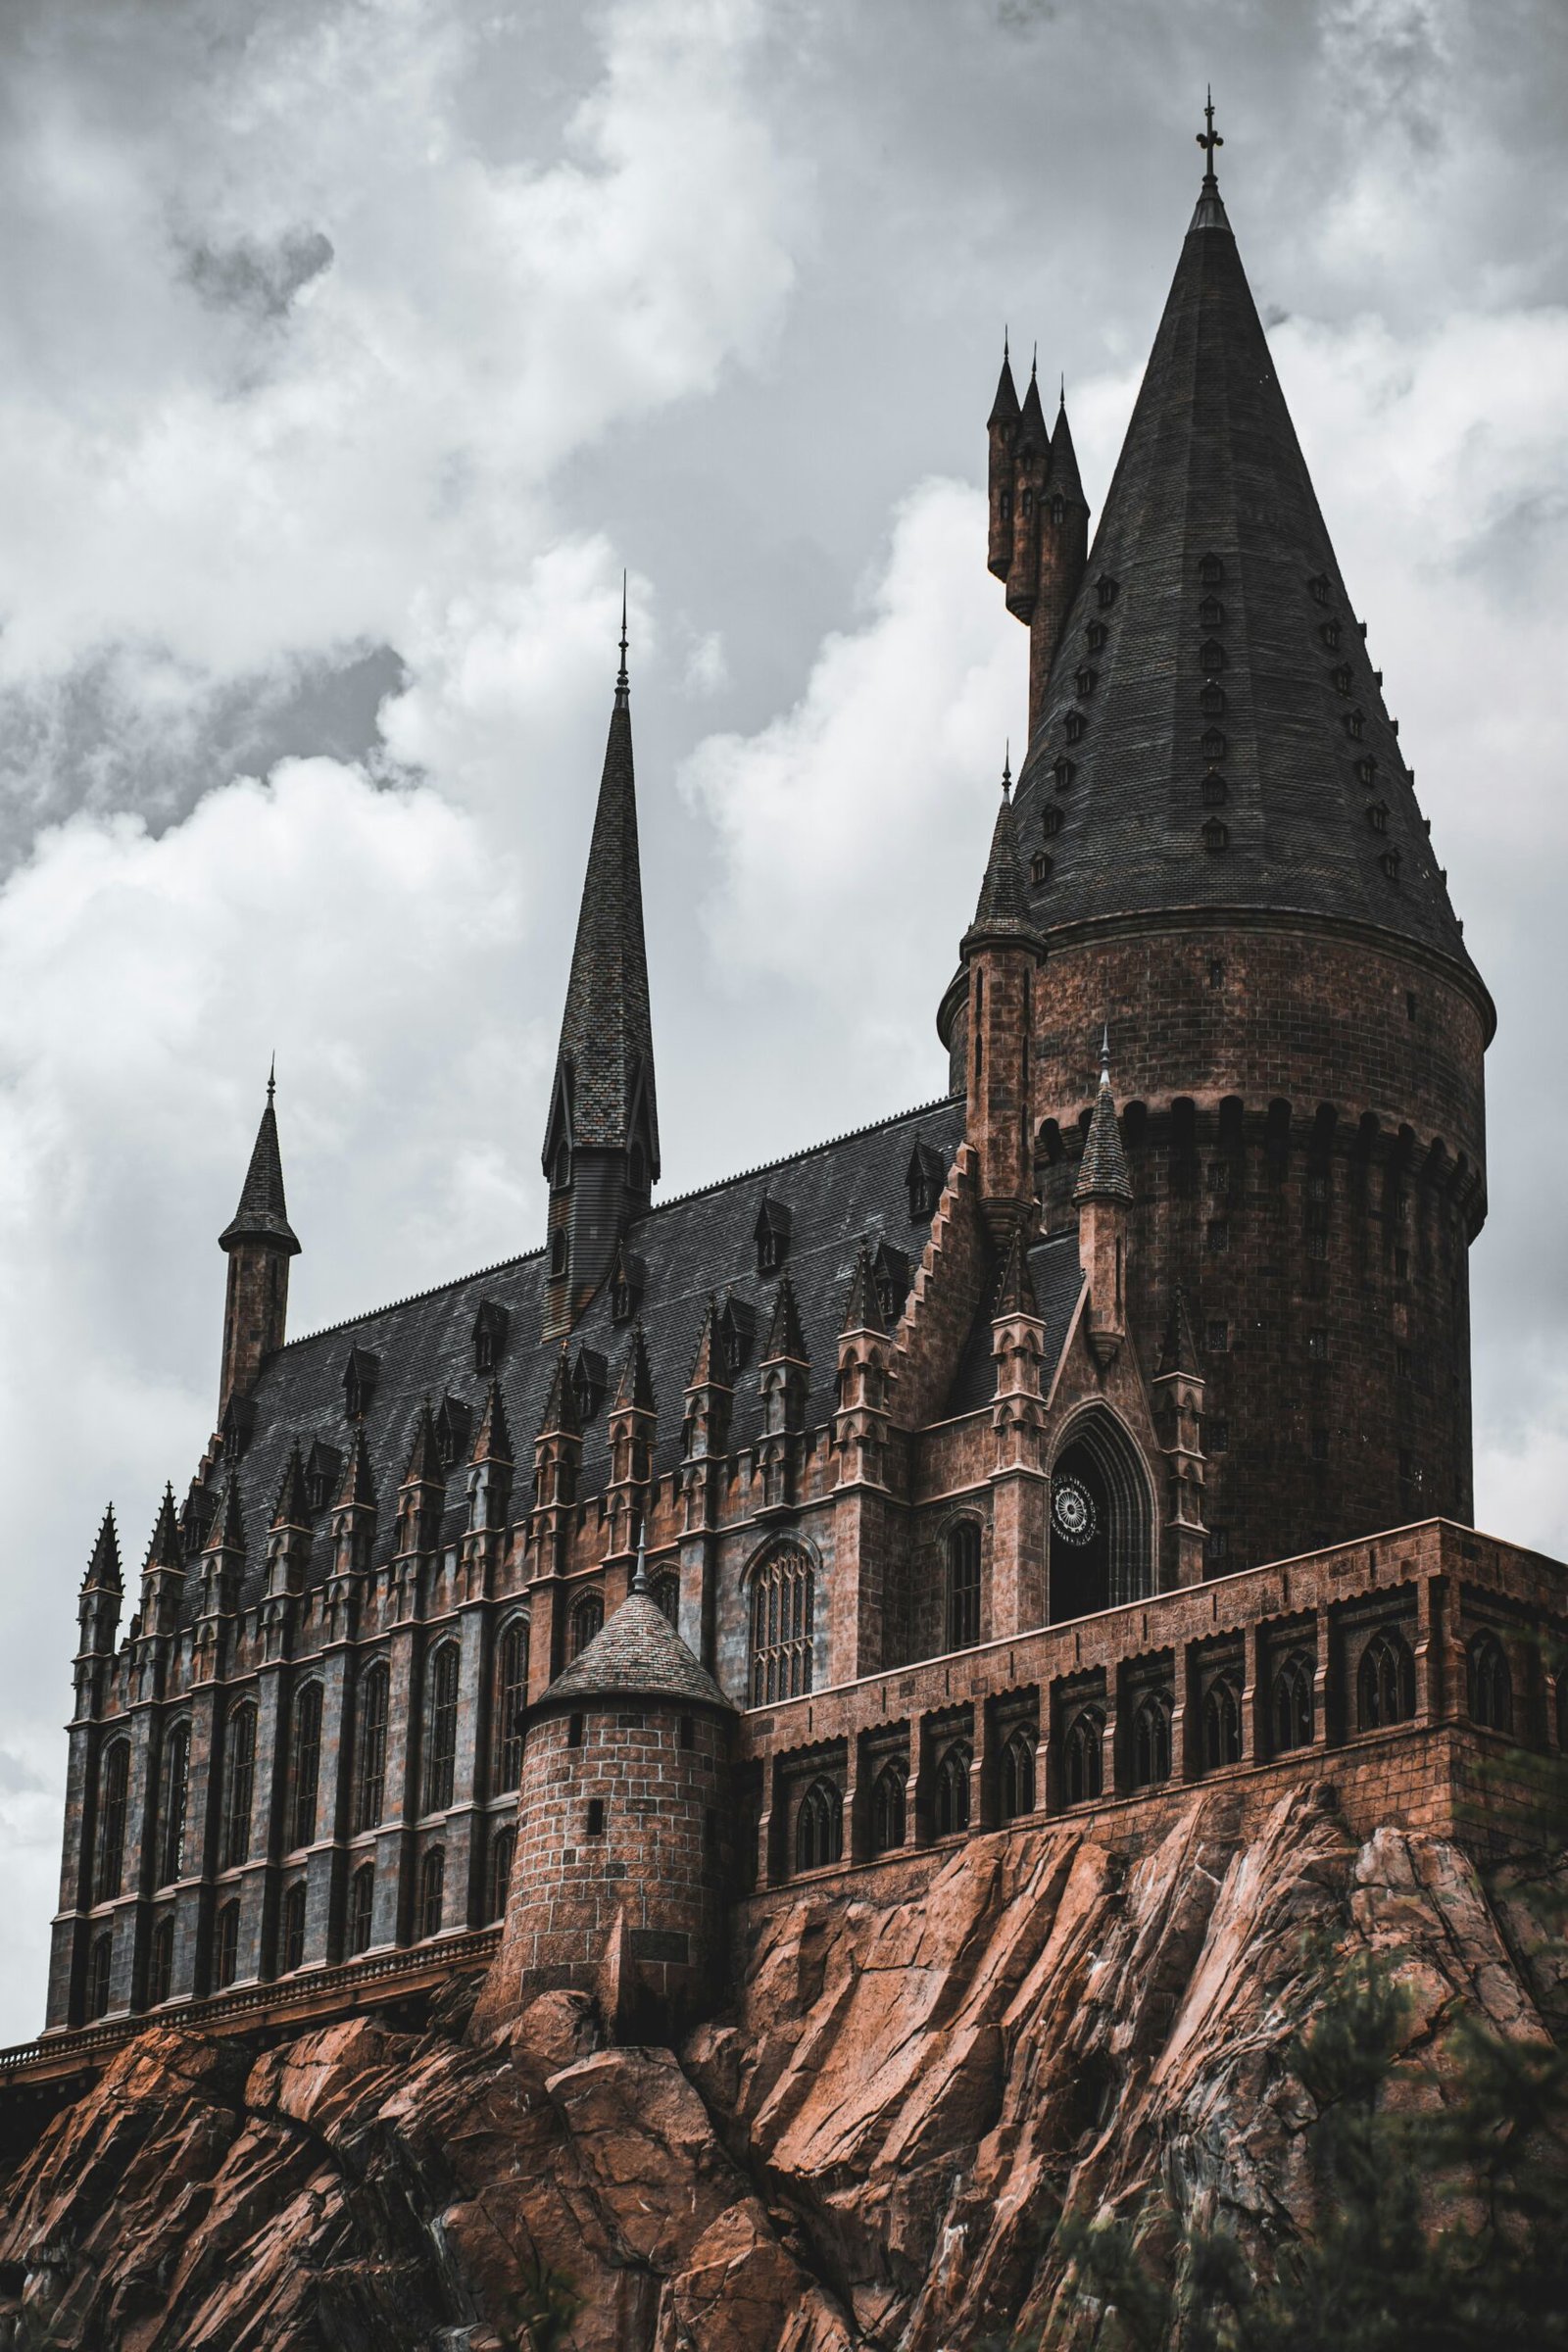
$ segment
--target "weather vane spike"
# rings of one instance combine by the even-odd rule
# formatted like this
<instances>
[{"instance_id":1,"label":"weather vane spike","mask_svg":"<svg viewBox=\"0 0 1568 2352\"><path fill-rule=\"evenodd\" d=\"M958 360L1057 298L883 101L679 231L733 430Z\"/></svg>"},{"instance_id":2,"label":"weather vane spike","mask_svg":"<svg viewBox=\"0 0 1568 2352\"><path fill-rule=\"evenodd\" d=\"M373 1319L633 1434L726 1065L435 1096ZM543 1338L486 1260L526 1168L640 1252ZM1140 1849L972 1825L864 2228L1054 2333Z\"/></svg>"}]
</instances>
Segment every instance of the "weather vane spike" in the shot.
<instances>
[{"instance_id":1,"label":"weather vane spike","mask_svg":"<svg viewBox=\"0 0 1568 2352\"><path fill-rule=\"evenodd\" d=\"M1101 1079L1102 1085L1109 1085L1108 1017L1102 1027Z\"/></svg>"},{"instance_id":2,"label":"weather vane spike","mask_svg":"<svg viewBox=\"0 0 1568 2352\"><path fill-rule=\"evenodd\" d=\"M1206 100L1204 109L1205 130L1197 135L1197 143L1205 151L1205 184L1217 184L1214 170L1214 151L1225 143L1223 138L1214 128L1214 110L1210 84L1206 91Z\"/></svg>"},{"instance_id":3,"label":"weather vane spike","mask_svg":"<svg viewBox=\"0 0 1568 2352\"><path fill-rule=\"evenodd\" d=\"M616 693L617 703L624 703L629 693L629 683L627 665L628 635L627 630L627 573L623 567L621 624L619 642L619 667L616 680Z\"/></svg>"},{"instance_id":4,"label":"weather vane spike","mask_svg":"<svg viewBox=\"0 0 1568 2352\"><path fill-rule=\"evenodd\" d=\"M267 1090L269 1104L272 1102L275 1091L275 1048L272 1053L270 1064L270 1071Z\"/></svg>"},{"instance_id":5,"label":"weather vane spike","mask_svg":"<svg viewBox=\"0 0 1568 2352\"><path fill-rule=\"evenodd\" d=\"M631 1588L633 1592L645 1592L649 1590L646 1560L646 1516L639 1521L636 1562Z\"/></svg>"},{"instance_id":6,"label":"weather vane spike","mask_svg":"<svg viewBox=\"0 0 1568 2352\"><path fill-rule=\"evenodd\" d=\"M1059 374L1058 408L1064 409L1065 403L1065 386L1064 369Z\"/></svg>"},{"instance_id":7,"label":"weather vane spike","mask_svg":"<svg viewBox=\"0 0 1568 2352\"><path fill-rule=\"evenodd\" d=\"M1004 799L1010 796L1010 736L1004 742L1004 760L1002 787Z\"/></svg>"}]
</instances>

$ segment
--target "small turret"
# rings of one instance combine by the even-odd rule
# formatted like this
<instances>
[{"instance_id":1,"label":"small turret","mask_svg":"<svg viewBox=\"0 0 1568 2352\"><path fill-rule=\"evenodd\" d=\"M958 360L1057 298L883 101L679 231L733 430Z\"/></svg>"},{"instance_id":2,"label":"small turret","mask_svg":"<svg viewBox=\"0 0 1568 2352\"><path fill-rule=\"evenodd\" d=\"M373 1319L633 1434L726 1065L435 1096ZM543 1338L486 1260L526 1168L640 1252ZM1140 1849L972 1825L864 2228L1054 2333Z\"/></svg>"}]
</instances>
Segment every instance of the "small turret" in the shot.
<instances>
[{"instance_id":1,"label":"small turret","mask_svg":"<svg viewBox=\"0 0 1568 2352\"><path fill-rule=\"evenodd\" d=\"M773 1314L760 1357L759 1379L763 1420L756 1453L762 1484L762 1509L786 1509L795 1505L799 1458L805 1428L809 1373L809 1360L793 1285L787 1275L780 1279Z\"/></svg>"},{"instance_id":2,"label":"small turret","mask_svg":"<svg viewBox=\"0 0 1568 2352\"><path fill-rule=\"evenodd\" d=\"M1032 1024L1034 974L1046 951L1029 917L1027 886L1017 845L1008 765L1004 760L1002 800L974 918L961 943L962 972L968 983L967 1047L968 1138L980 1158L982 1207L999 1245L1034 1215L1032 1152L1029 1130L1029 1042Z\"/></svg>"},{"instance_id":3,"label":"small turret","mask_svg":"<svg viewBox=\"0 0 1568 2352\"><path fill-rule=\"evenodd\" d=\"M1179 1286L1172 1296L1155 1377L1151 1386L1156 1423L1168 1467L1167 1514L1161 1537L1163 1585L1189 1585L1202 1580L1205 1538L1204 1481L1206 1476L1201 1435L1205 1389L1184 1292Z\"/></svg>"},{"instance_id":4,"label":"small turret","mask_svg":"<svg viewBox=\"0 0 1568 2352\"><path fill-rule=\"evenodd\" d=\"M1109 1073L1108 1027L1102 1040L1100 1084L1073 1197L1079 1210L1079 1255L1090 1294L1087 1330L1090 1348L1102 1369L1107 1367L1118 1351L1126 1330L1126 1250L1128 1216L1135 1197L1121 1137Z\"/></svg>"},{"instance_id":5,"label":"small turret","mask_svg":"<svg viewBox=\"0 0 1568 2352\"><path fill-rule=\"evenodd\" d=\"M989 508L988 568L1005 584L1006 609L1030 630L1029 738L1032 743L1045 707L1047 686L1065 623L1087 564L1089 508L1084 495L1066 414L1063 383L1054 427L1047 426L1035 366L1020 408L1004 348L1003 374L987 424Z\"/></svg>"},{"instance_id":6,"label":"small turret","mask_svg":"<svg viewBox=\"0 0 1568 2352\"><path fill-rule=\"evenodd\" d=\"M77 1662L109 1658L115 1652L123 1592L123 1584L113 1505L106 1509L81 1585L78 1611L79 1633Z\"/></svg>"},{"instance_id":7,"label":"small turret","mask_svg":"<svg viewBox=\"0 0 1568 2352\"><path fill-rule=\"evenodd\" d=\"M266 1102L236 1213L219 1239L228 1262L219 1417L220 1429L232 1423L231 1403L247 1397L267 1358L284 1344L289 1261L302 1248L287 1219L274 1103L275 1074L270 1072Z\"/></svg>"},{"instance_id":8,"label":"small turret","mask_svg":"<svg viewBox=\"0 0 1568 2352\"><path fill-rule=\"evenodd\" d=\"M989 568L998 579L1007 580L1013 553L1013 452L1020 410L1005 336L1004 356L997 391L987 422L989 449Z\"/></svg>"}]
</instances>

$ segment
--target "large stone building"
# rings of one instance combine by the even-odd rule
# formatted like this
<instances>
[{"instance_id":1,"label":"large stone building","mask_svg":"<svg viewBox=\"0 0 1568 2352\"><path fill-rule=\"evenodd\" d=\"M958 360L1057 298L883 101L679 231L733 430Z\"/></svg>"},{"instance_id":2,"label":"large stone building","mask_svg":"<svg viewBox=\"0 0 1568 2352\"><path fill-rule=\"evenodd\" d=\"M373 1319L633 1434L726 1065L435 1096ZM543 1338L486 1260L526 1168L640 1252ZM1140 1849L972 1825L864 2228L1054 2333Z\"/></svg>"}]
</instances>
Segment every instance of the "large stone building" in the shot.
<instances>
[{"instance_id":1,"label":"large stone building","mask_svg":"<svg viewBox=\"0 0 1568 2352\"><path fill-rule=\"evenodd\" d=\"M546 1247L328 1331L285 1338L290 1228L271 1094L231 1224L219 1428L182 1505L166 1496L129 1609L113 1520L105 1520L81 1592L62 1886L47 2012L53 2030L315 1980L326 1999L406 1954L489 1953L513 1891L492 2002L545 1984L598 1985L623 2017L689 2010L721 1983L726 1922L798 1873L846 1873L1079 1804L1136 1811L1196 1780L1321 1770L1404 1814L1458 1819L1475 1743L1559 1740L1563 1706L1534 1637L1565 1600L1560 1572L1471 1536L1467 1252L1486 1213L1482 1057L1494 1025L1290 419L1218 190L1206 136L1205 175L1093 548L1068 424L1004 367L990 418L990 564L1030 635L1028 757L975 860L979 902L939 1012L949 1092L900 1116L655 1206L661 1165L624 643L544 1139Z\"/></svg>"}]
</instances>

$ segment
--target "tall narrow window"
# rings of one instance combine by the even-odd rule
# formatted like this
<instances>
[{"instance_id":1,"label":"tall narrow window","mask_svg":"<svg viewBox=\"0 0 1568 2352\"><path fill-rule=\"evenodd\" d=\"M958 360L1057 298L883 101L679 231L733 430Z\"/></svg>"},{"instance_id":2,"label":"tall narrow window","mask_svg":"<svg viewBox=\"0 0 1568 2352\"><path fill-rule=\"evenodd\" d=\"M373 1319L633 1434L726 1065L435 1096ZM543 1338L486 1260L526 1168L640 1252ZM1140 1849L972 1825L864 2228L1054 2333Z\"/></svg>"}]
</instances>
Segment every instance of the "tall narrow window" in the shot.
<instances>
[{"instance_id":1,"label":"tall narrow window","mask_svg":"<svg viewBox=\"0 0 1568 2352\"><path fill-rule=\"evenodd\" d=\"M313 1680L302 1687L295 1696L291 1766L291 1848L310 1846L316 1837L320 1758L322 1695L321 1684Z\"/></svg>"},{"instance_id":2,"label":"tall narrow window","mask_svg":"<svg viewBox=\"0 0 1568 2352\"><path fill-rule=\"evenodd\" d=\"M1474 1723L1504 1733L1512 1733L1511 1680L1505 1654L1495 1636L1484 1631L1470 1644L1467 1657L1468 1677L1468 1710Z\"/></svg>"},{"instance_id":3,"label":"tall narrow window","mask_svg":"<svg viewBox=\"0 0 1568 2352\"><path fill-rule=\"evenodd\" d=\"M572 1607L568 1623L568 1648L572 1660L580 1655L601 1630L604 1623L604 1604L602 1595L596 1591L587 1594Z\"/></svg>"},{"instance_id":4,"label":"tall narrow window","mask_svg":"<svg viewBox=\"0 0 1568 2352\"><path fill-rule=\"evenodd\" d=\"M167 1913L159 1920L153 1936L149 1970L148 1998L149 2006L159 2006L170 1999L172 1991L174 1945L174 1921L172 1913Z\"/></svg>"},{"instance_id":5,"label":"tall narrow window","mask_svg":"<svg viewBox=\"0 0 1568 2352\"><path fill-rule=\"evenodd\" d=\"M286 1889L282 1909L282 1924L280 1943L280 1969L283 1974L293 1973L302 1965L305 1953L307 1911L307 1887L304 1881L296 1881Z\"/></svg>"},{"instance_id":6,"label":"tall narrow window","mask_svg":"<svg viewBox=\"0 0 1568 2352\"><path fill-rule=\"evenodd\" d=\"M239 1906L236 1900L221 1905L217 1915L215 1937L215 1980L219 1989L226 1989L234 1984L238 1968Z\"/></svg>"},{"instance_id":7,"label":"tall narrow window","mask_svg":"<svg viewBox=\"0 0 1568 2352\"><path fill-rule=\"evenodd\" d=\"M389 1686L389 1671L385 1662L377 1661L362 1675L359 1690L353 1817L355 1833L363 1833L379 1825L384 1809Z\"/></svg>"},{"instance_id":8,"label":"tall narrow window","mask_svg":"<svg viewBox=\"0 0 1568 2352\"><path fill-rule=\"evenodd\" d=\"M425 1813L443 1810L453 1803L458 1723L459 1652L455 1641L440 1643L429 1658L426 1703L422 1809Z\"/></svg>"},{"instance_id":9,"label":"tall narrow window","mask_svg":"<svg viewBox=\"0 0 1568 2352\"><path fill-rule=\"evenodd\" d=\"M1280 1753L1311 1744L1314 1727L1314 1662L1303 1651L1293 1651L1283 1660L1274 1679L1271 1706L1272 1742L1275 1752Z\"/></svg>"},{"instance_id":10,"label":"tall narrow window","mask_svg":"<svg viewBox=\"0 0 1568 2352\"><path fill-rule=\"evenodd\" d=\"M949 1747L941 1760L936 1777L935 1799L935 1825L938 1838L967 1831L969 1821L969 1798L972 1752L965 1742L959 1741Z\"/></svg>"},{"instance_id":11,"label":"tall narrow window","mask_svg":"<svg viewBox=\"0 0 1568 2352\"><path fill-rule=\"evenodd\" d=\"M796 1821L796 1868L803 1872L836 1863L842 1857L842 1795L836 1785L825 1779L812 1783L801 1800Z\"/></svg>"},{"instance_id":12,"label":"tall narrow window","mask_svg":"<svg viewBox=\"0 0 1568 2352\"><path fill-rule=\"evenodd\" d=\"M515 1829L509 1826L498 1829L493 1836L489 1851L487 1920L501 1919L506 1912L516 1840Z\"/></svg>"},{"instance_id":13,"label":"tall narrow window","mask_svg":"<svg viewBox=\"0 0 1568 2352\"><path fill-rule=\"evenodd\" d=\"M906 1839L906 1769L901 1761L895 1760L884 1765L878 1773L872 1790L871 1824L873 1851L878 1854L902 1848Z\"/></svg>"},{"instance_id":14,"label":"tall narrow window","mask_svg":"<svg viewBox=\"0 0 1568 2352\"><path fill-rule=\"evenodd\" d=\"M1204 1700L1203 1719L1203 1759L1205 1771L1240 1762L1242 1755L1242 1735L1240 1696L1235 1681L1230 1675L1219 1675L1211 1686Z\"/></svg>"},{"instance_id":15,"label":"tall narrow window","mask_svg":"<svg viewBox=\"0 0 1568 2352\"><path fill-rule=\"evenodd\" d=\"M444 1917L444 1890L445 1857L443 1848L438 1846L427 1851L421 1867L419 1900L419 1935L421 1938L431 1937L441 1933Z\"/></svg>"},{"instance_id":16,"label":"tall narrow window","mask_svg":"<svg viewBox=\"0 0 1568 2352\"><path fill-rule=\"evenodd\" d=\"M1001 1778L1002 1817L1005 1822L1033 1812L1035 1808L1035 1744L1026 1732L1018 1731L1011 1735L1003 1749Z\"/></svg>"},{"instance_id":17,"label":"tall narrow window","mask_svg":"<svg viewBox=\"0 0 1568 2352\"><path fill-rule=\"evenodd\" d=\"M117 1897L122 1890L126 1828L129 1752L128 1741L121 1738L111 1742L104 1753L100 1776L100 1800L95 1898L99 1902Z\"/></svg>"},{"instance_id":18,"label":"tall narrow window","mask_svg":"<svg viewBox=\"0 0 1568 2352\"><path fill-rule=\"evenodd\" d=\"M975 1644L980 1640L981 1561L980 1527L972 1520L962 1520L953 1527L947 1538L947 1647L953 1651Z\"/></svg>"},{"instance_id":19,"label":"tall narrow window","mask_svg":"<svg viewBox=\"0 0 1568 2352\"><path fill-rule=\"evenodd\" d=\"M1132 1729L1131 1755L1133 1782L1136 1787L1155 1786L1170 1778L1172 1703L1164 1691L1153 1691L1146 1694L1136 1709Z\"/></svg>"},{"instance_id":20,"label":"tall narrow window","mask_svg":"<svg viewBox=\"0 0 1568 2352\"><path fill-rule=\"evenodd\" d=\"M1066 1802L1073 1803L1099 1797L1102 1790L1102 1761L1104 1718L1097 1708L1085 1707L1076 1713L1068 1726L1063 1742L1063 1783Z\"/></svg>"},{"instance_id":21,"label":"tall narrow window","mask_svg":"<svg viewBox=\"0 0 1568 2352\"><path fill-rule=\"evenodd\" d=\"M496 1683L496 1790L501 1793L519 1787L522 1755L522 1715L525 1704L529 1654L529 1625L525 1618L513 1618L504 1629L498 1652Z\"/></svg>"},{"instance_id":22,"label":"tall narrow window","mask_svg":"<svg viewBox=\"0 0 1568 2352\"><path fill-rule=\"evenodd\" d=\"M185 1873L190 1745L190 1723L182 1720L172 1728L166 1745L161 1779L158 1842L158 1884L165 1886L180 1879Z\"/></svg>"},{"instance_id":23,"label":"tall narrow window","mask_svg":"<svg viewBox=\"0 0 1568 2352\"><path fill-rule=\"evenodd\" d=\"M1358 1678L1360 1727L1364 1730L1381 1728L1412 1718L1415 1711L1414 1660L1408 1644L1397 1628L1384 1628L1372 1637L1362 1656Z\"/></svg>"},{"instance_id":24,"label":"tall narrow window","mask_svg":"<svg viewBox=\"0 0 1568 2352\"><path fill-rule=\"evenodd\" d=\"M96 2022L106 2015L110 2002L112 1975L112 1936L106 1932L94 1937L89 1950L85 1995L86 2016L89 2022Z\"/></svg>"},{"instance_id":25,"label":"tall narrow window","mask_svg":"<svg viewBox=\"0 0 1568 2352\"><path fill-rule=\"evenodd\" d=\"M251 1818L254 1788L257 1714L255 1704L246 1700L232 1709L227 1722L221 1850L221 1868L235 1867L249 1859L251 1847Z\"/></svg>"},{"instance_id":26,"label":"tall narrow window","mask_svg":"<svg viewBox=\"0 0 1568 2352\"><path fill-rule=\"evenodd\" d=\"M356 1870L351 1881L348 1913L348 1948L351 1955L357 1956L364 1953L370 1944L373 1929L375 1872L373 1863L366 1863Z\"/></svg>"},{"instance_id":27,"label":"tall narrow window","mask_svg":"<svg viewBox=\"0 0 1568 2352\"><path fill-rule=\"evenodd\" d=\"M774 1552L754 1576L751 1611L751 1704L760 1706L804 1694L811 1689L814 1576L808 1555L792 1544Z\"/></svg>"}]
</instances>

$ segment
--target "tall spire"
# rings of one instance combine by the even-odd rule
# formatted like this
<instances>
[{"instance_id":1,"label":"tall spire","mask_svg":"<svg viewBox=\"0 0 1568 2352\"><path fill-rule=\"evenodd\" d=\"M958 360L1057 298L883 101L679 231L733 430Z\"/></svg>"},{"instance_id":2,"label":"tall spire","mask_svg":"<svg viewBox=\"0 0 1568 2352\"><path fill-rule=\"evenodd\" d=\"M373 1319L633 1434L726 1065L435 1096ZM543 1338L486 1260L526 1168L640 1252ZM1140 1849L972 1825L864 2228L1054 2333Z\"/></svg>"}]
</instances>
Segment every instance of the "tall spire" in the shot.
<instances>
[{"instance_id":1,"label":"tall spire","mask_svg":"<svg viewBox=\"0 0 1568 2352\"><path fill-rule=\"evenodd\" d=\"M275 1055L267 1082L267 1097L236 1212L219 1239L228 1260L219 1405L219 1427L226 1428L234 1400L247 1398L268 1359L282 1346L285 1338L289 1259L302 1249L287 1216L275 1108Z\"/></svg>"},{"instance_id":2,"label":"tall spire","mask_svg":"<svg viewBox=\"0 0 1568 2352\"><path fill-rule=\"evenodd\" d=\"M220 1246L228 1252L240 1242L261 1241L280 1247L290 1255L299 1253L301 1246L287 1218L274 1102L275 1085L275 1055L267 1082L267 1097L236 1212L220 1237Z\"/></svg>"},{"instance_id":3,"label":"tall spire","mask_svg":"<svg viewBox=\"0 0 1568 2352\"><path fill-rule=\"evenodd\" d=\"M1001 803L996 819L990 853L970 934L1001 930L1024 932L1032 930L1029 914L1027 885L1018 847L1011 802L1010 755L1004 760Z\"/></svg>"},{"instance_id":4,"label":"tall spire","mask_svg":"<svg viewBox=\"0 0 1568 2352\"><path fill-rule=\"evenodd\" d=\"M629 710L629 677L627 665L628 641L627 622L627 572L623 567L621 627L619 641L620 662L616 679L614 709Z\"/></svg>"}]
</instances>

